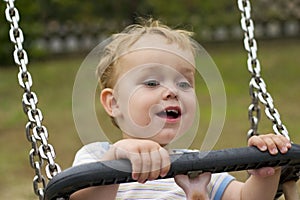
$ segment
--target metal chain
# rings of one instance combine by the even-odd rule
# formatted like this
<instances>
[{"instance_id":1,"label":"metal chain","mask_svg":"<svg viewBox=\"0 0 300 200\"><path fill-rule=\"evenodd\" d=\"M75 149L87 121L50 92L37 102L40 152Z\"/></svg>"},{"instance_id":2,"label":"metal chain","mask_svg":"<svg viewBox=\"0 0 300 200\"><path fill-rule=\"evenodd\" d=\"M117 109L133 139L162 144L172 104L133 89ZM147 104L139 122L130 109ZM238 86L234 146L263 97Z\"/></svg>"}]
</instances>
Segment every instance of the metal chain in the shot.
<instances>
[{"instance_id":1,"label":"metal chain","mask_svg":"<svg viewBox=\"0 0 300 200\"><path fill-rule=\"evenodd\" d=\"M265 107L265 111L266 115L273 123L273 129L276 134L281 134L290 140L287 129L280 119L280 115L278 111L274 106L273 100L271 96L267 91L266 85L263 79L260 75L261 70L260 63L257 57L257 45L256 41L254 37L254 24L251 18L251 6L249 0L238 0L238 7L241 13L241 26L244 33L244 45L245 49L248 53L248 58L247 62L248 70L251 74L251 78L249 86L249 90L252 101L248 109L248 115L251 126L249 132L248 130L247 137L249 138L254 135L258 135L258 126L261 114L259 103L260 101Z\"/></svg>"},{"instance_id":2,"label":"metal chain","mask_svg":"<svg viewBox=\"0 0 300 200\"><path fill-rule=\"evenodd\" d=\"M28 121L25 128L26 136L32 147L29 153L29 159L31 167L35 170L35 175L33 179L33 186L35 194L41 199L45 198L44 197L44 191L46 184L46 180L42 173L42 169L45 160L47 163L45 169L48 180L49 180L54 176L61 171L60 166L53 160L56 158L54 149L52 145L48 143L48 133L46 127L42 125L43 116L41 110L37 108L38 99L35 93L31 89L33 82L30 74L27 70L28 58L27 54L23 47L24 37L22 31L19 27L19 22L20 18L19 13L17 9L14 5L14 0L4 0L7 5L5 12L6 18L10 25L9 35L11 41L14 45L15 49L13 53L14 61L19 66L18 80L19 84L24 90L22 101L24 113L28 116Z\"/></svg>"}]
</instances>

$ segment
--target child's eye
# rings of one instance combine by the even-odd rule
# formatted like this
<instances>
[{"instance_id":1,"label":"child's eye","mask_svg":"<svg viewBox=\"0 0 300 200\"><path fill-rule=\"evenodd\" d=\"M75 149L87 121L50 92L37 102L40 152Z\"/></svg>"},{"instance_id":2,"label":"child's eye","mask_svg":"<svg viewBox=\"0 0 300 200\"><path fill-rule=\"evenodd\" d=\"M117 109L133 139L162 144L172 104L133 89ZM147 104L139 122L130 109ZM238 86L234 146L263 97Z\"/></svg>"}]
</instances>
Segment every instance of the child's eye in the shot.
<instances>
[{"instance_id":1,"label":"child's eye","mask_svg":"<svg viewBox=\"0 0 300 200\"><path fill-rule=\"evenodd\" d=\"M192 87L190 83L188 82L179 82L175 85L177 85L178 88L179 86L179 88L184 90L188 89Z\"/></svg>"},{"instance_id":2,"label":"child's eye","mask_svg":"<svg viewBox=\"0 0 300 200\"><path fill-rule=\"evenodd\" d=\"M160 83L156 80L148 80L142 83L144 84L144 85L148 87L155 87L160 85Z\"/></svg>"}]
</instances>

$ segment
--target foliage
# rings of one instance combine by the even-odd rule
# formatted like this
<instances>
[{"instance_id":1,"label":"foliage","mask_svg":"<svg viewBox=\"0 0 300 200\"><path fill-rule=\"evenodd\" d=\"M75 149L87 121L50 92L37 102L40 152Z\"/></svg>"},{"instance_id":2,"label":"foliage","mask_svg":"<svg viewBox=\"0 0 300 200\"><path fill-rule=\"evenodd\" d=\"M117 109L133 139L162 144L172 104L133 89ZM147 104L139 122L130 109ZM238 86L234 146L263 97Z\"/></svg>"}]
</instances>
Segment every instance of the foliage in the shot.
<instances>
[{"instance_id":1,"label":"foliage","mask_svg":"<svg viewBox=\"0 0 300 200\"><path fill-rule=\"evenodd\" d=\"M0 19L0 26L1 24L0 33L0 64L8 64L13 63L10 61L12 60L8 58L11 53L13 48L11 46L8 33L9 27L5 24L6 22L4 17L4 5L2 2L0 5L0 12L2 13Z\"/></svg>"},{"instance_id":2,"label":"foliage","mask_svg":"<svg viewBox=\"0 0 300 200\"><path fill-rule=\"evenodd\" d=\"M103 27L100 31L107 32L118 31L127 24L135 22L138 17L151 17L158 18L172 26L184 26L193 27L193 31L197 31L204 26L216 26L220 24L226 25L236 21L235 16L227 13L235 9L234 1L220 0L217 4L212 1L186 0L188 1L178 0L174 1L170 0L123 0L119 1L103 0L100 1L96 0L83 1L75 0L37 0L33 1L25 0L15 2L20 13L21 19L20 26L23 30L23 32L26 37L24 46L27 48L31 58L42 57L46 52L40 52L32 43L36 38L53 34L49 29L51 22L56 22L62 24L82 24L86 27L93 26ZM0 40L1 44L0 51L0 64L11 63L11 54L12 48L8 38L8 26L3 17L0 20L3 25L0 31ZM1 13L4 13L5 5L3 2L1 5ZM218 12L218 16L215 15L217 9L225 12Z\"/></svg>"},{"instance_id":3,"label":"foliage","mask_svg":"<svg viewBox=\"0 0 300 200\"><path fill-rule=\"evenodd\" d=\"M19 12L20 18L19 22L20 26L23 31L24 39L25 37L24 46L25 50L35 50L30 48L30 45L33 40L41 34L42 30L42 24L40 18L42 11L39 4L35 1L34 3L30 3L27 1L17 1L16 6ZM10 27L7 22L5 16L5 12L6 6L3 2L0 5L0 11L2 14L0 18L1 29L0 30L0 64L11 64L13 60L12 55L14 48L9 38L9 31Z\"/></svg>"},{"instance_id":4,"label":"foliage","mask_svg":"<svg viewBox=\"0 0 300 200\"><path fill-rule=\"evenodd\" d=\"M63 35L67 34L62 25L67 26L74 31L82 34L86 34L90 32L99 33L109 33L119 31L125 26L136 21L138 17L150 17L157 18L173 27L183 28L196 32L195 39L203 39L200 33L205 32L212 38L211 30L239 25L239 21L240 15L238 11L236 1L220 0L216 1L206 0L100 0L91 0L87 1L73 0L17 0L15 3L20 13L21 17L20 25L26 37L25 42L25 48L27 48L31 59L40 58L46 55L49 51L43 52L32 42L41 37L48 39L55 34ZM299 6L280 0L276 3L271 0L259 0L252 3L254 17L258 20L265 22L269 20L283 20L289 17L293 16L296 21L299 17L298 10ZM1 26L0 33L0 64L11 63L11 51L14 49L8 40L8 25L4 18L0 16L0 22ZM5 3L0 3L0 12L3 14L6 6Z\"/></svg>"}]
</instances>

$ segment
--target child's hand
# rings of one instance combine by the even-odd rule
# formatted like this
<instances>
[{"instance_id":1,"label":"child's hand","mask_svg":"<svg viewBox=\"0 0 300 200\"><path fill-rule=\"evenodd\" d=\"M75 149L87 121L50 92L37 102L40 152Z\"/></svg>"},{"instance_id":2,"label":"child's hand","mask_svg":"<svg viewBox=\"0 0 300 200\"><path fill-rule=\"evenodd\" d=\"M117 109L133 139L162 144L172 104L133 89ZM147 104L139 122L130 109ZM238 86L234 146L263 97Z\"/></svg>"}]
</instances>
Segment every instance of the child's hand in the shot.
<instances>
[{"instance_id":1,"label":"child's hand","mask_svg":"<svg viewBox=\"0 0 300 200\"><path fill-rule=\"evenodd\" d=\"M148 180L154 180L159 176L163 177L166 176L170 168L170 159L168 151L163 148L157 143L153 141L149 140L135 139L124 139L119 141L114 144L110 151L110 159L121 159L125 158L130 160L132 165L132 178L140 183L144 183Z\"/></svg>"},{"instance_id":2,"label":"child's hand","mask_svg":"<svg viewBox=\"0 0 300 200\"><path fill-rule=\"evenodd\" d=\"M209 200L208 194L207 191L207 185L209 184L211 177L211 173L207 172L192 178L186 175L176 175L174 179L175 179L176 184L182 188L185 193L187 197L187 200Z\"/></svg>"},{"instance_id":3,"label":"child's hand","mask_svg":"<svg viewBox=\"0 0 300 200\"><path fill-rule=\"evenodd\" d=\"M256 146L259 150L263 151L267 151L267 150L271 153L269 154L276 155L279 151L283 154L287 152L291 147L291 144L289 140L285 137L281 135L269 134L265 134L267 135L252 136L248 141L248 146ZM275 174L275 169L271 167L265 167L260 169L254 170L249 170L250 175L257 175L263 177L270 176Z\"/></svg>"}]
</instances>

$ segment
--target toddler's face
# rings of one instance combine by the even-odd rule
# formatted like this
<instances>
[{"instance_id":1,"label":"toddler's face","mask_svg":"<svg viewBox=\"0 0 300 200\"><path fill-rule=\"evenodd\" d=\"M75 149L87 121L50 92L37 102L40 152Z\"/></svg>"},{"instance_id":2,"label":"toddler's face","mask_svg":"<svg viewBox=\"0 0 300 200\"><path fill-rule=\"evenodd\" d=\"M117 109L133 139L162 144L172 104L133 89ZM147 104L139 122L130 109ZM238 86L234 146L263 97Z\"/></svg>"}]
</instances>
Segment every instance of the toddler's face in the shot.
<instances>
[{"instance_id":1,"label":"toddler's face","mask_svg":"<svg viewBox=\"0 0 300 200\"><path fill-rule=\"evenodd\" d=\"M195 69L193 65L181 57L171 52L157 49L140 49L142 50L133 51L120 58L118 66L121 70L117 83L114 89L114 94L119 110L121 114L115 118L125 137L132 138L142 138L154 140L162 145L170 143L174 138L179 136L186 132L193 122L196 108L196 99L194 87L194 75Z\"/></svg>"}]
</instances>

